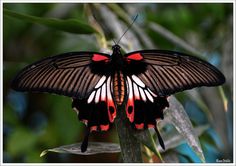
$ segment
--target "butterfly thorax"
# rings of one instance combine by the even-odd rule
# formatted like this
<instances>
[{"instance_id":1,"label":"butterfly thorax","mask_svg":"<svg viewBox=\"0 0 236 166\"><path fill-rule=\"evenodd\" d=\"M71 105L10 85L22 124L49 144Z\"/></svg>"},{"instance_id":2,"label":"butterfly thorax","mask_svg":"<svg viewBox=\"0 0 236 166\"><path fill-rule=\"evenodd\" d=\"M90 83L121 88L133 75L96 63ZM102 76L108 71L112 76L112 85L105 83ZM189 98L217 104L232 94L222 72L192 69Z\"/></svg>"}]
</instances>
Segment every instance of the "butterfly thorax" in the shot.
<instances>
[{"instance_id":1,"label":"butterfly thorax","mask_svg":"<svg viewBox=\"0 0 236 166\"><path fill-rule=\"evenodd\" d=\"M113 49L112 58L112 68L113 66L114 70L118 71L116 70L122 70L124 65L123 55L121 54L120 47L119 45L115 45L111 48Z\"/></svg>"}]
</instances>

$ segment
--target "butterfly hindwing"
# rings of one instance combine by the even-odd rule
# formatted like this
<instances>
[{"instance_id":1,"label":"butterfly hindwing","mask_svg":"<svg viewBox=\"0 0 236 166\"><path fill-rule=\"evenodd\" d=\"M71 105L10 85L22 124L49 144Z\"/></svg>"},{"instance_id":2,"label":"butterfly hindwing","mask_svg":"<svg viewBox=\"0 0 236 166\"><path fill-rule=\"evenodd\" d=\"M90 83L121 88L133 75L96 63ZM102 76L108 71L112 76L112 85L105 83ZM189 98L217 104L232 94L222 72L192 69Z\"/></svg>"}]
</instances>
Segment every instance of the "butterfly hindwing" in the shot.
<instances>
[{"instance_id":1,"label":"butterfly hindwing","mask_svg":"<svg viewBox=\"0 0 236 166\"><path fill-rule=\"evenodd\" d=\"M76 110L77 110L78 114L79 120L86 124L90 131L90 132L99 130L104 131L108 130L110 126L110 125L114 120L116 116L116 108L112 97L111 86L111 76L102 76L92 91L87 98L83 99L73 99L72 107Z\"/></svg>"},{"instance_id":2,"label":"butterfly hindwing","mask_svg":"<svg viewBox=\"0 0 236 166\"><path fill-rule=\"evenodd\" d=\"M148 88L137 76L133 75L129 76L127 76L127 89L128 97L126 109L126 113L129 120L133 125L136 129L152 128L156 128L156 120L159 119L163 119L163 110L167 107L169 106L166 97L159 97Z\"/></svg>"}]
</instances>

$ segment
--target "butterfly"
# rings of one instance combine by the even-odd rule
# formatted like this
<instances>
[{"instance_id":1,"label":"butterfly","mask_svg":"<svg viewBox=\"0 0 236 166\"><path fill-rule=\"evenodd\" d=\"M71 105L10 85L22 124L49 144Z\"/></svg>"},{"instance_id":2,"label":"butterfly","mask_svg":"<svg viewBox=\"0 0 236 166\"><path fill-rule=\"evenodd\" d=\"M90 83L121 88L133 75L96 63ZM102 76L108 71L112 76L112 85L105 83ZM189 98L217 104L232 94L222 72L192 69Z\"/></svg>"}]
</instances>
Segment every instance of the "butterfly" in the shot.
<instances>
[{"instance_id":1,"label":"butterfly","mask_svg":"<svg viewBox=\"0 0 236 166\"><path fill-rule=\"evenodd\" d=\"M164 143L156 127L156 120L164 118L163 114L163 110L169 106L167 99L171 94L196 87L205 86L217 86L225 83L225 77L218 69L209 63L198 58L183 53L164 50L142 50L129 53L122 55L120 46L116 43L112 48L113 52L111 55L98 52L72 52L45 58L26 67L18 73L12 82L12 89L19 91L42 92L53 93L70 97L73 99L72 106L78 113L79 120L86 124L88 131L81 146L82 153L87 150L89 132L98 131L107 131L110 127L116 117L118 106L125 105L125 111L128 119L133 128L138 129L154 128L156 130L161 147L165 149Z\"/></svg>"}]
</instances>

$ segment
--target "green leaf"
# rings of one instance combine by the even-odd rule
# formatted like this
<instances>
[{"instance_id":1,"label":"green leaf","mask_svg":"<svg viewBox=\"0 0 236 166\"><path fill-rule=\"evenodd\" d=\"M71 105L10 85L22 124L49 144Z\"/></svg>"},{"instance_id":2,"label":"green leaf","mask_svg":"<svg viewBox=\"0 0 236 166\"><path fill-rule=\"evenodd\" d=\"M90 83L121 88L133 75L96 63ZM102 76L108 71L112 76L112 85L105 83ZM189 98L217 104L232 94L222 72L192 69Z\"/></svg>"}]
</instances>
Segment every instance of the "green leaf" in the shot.
<instances>
[{"instance_id":1,"label":"green leaf","mask_svg":"<svg viewBox=\"0 0 236 166\"><path fill-rule=\"evenodd\" d=\"M218 87L218 89L220 93L220 95L222 99L224 107L225 112L229 111L228 110L228 100L226 96L225 92L222 86Z\"/></svg>"},{"instance_id":2,"label":"green leaf","mask_svg":"<svg viewBox=\"0 0 236 166\"><path fill-rule=\"evenodd\" d=\"M94 28L87 24L79 21L75 19L70 19L64 20L52 18L45 18L39 17L23 14L18 13L7 9L4 9L4 15L15 18L25 21L42 25L58 30L60 30L66 32L78 34L91 34L96 32Z\"/></svg>"},{"instance_id":3,"label":"green leaf","mask_svg":"<svg viewBox=\"0 0 236 166\"><path fill-rule=\"evenodd\" d=\"M89 142L88 147L86 152L81 152L80 145L81 147L81 143L79 143L68 145L62 146L55 148L45 150L40 154L40 158L41 157L45 155L49 152L64 153L72 154L83 155L91 155L103 153L116 153L120 152L120 147L119 145L115 143L97 142Z\"/></svg>"},{"instance_id":4,"label":"green leaf","mask_svg":"<svg viewBox=\"0 0 236 166\"><path fill-rule=\"evenodd\" d=\"M205 162L205 159L200 143L196 133L195 134L194 129L188 116L183 107L175 97L171 96L168 99L170 106L164 113L166 114L165 116L165 120L172 124L183 137L191 148L195 152L202 162Z\"/></svg>"},{"instance_id":5,"label":"green leaf","mask_svg":"<svg viewBox=\"0 0 236 166\"><path fill-rule=\"evenodd\" d=\"M36 135L28 129L21 127L19 127L14 130L14 131L9 137L7 143L7 151L13 156L17 156L20 154L26 154L32 150L35 146L37 142L37 135Z\"/></svg>"}]
</instances>

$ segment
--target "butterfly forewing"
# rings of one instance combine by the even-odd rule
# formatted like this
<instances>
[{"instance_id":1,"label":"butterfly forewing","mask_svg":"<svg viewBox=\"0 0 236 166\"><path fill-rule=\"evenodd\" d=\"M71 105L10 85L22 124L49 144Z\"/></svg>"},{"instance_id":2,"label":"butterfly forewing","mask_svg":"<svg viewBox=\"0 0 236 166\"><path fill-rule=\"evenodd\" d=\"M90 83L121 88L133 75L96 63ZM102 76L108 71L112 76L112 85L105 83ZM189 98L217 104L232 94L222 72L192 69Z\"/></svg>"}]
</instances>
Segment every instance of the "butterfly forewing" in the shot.
<instances>
[{"instance_id":1,"label":"butterfly forewing","mask_svg":"<svg viewBox=\"0 0 236 166\"><path fill-rule=\"evenodd\" d=\"M107 74L102 71L98 72L93 66L100 65L106 66L109 62L110 56L105 54L89 52L72 52L64 54L47 58L44 59L26 67L16 76L12 83L13 89L20 91L28 91L47 92L59 94L71 97L80 98L84 98L88 96L94 88L97 83L101 78L103 74ZM100 59L96 58L96 57L100 56Z\"/></svg>"},{"instance_id":2,"label":"butterfly forewing","mask_svg":"<svg viewBox=\"0 0 236 166\"><path fill-rule=\"evenodd\" d=\"M216 86L224 83L225 79L222 73L212 65L198 58L181 53L171 51L159 50L144 50L142 51L138 51L131 53L125 55L127 63L131 64L134 63L138 63L138 65L144 65L143 70L139 69L141 72L135 74L145 83L146 87L147 86L159 96L166 96L177 92L196 87L203 86ZM128 71L133 69L127 69Z\"/></svg>"}]
</instances>

